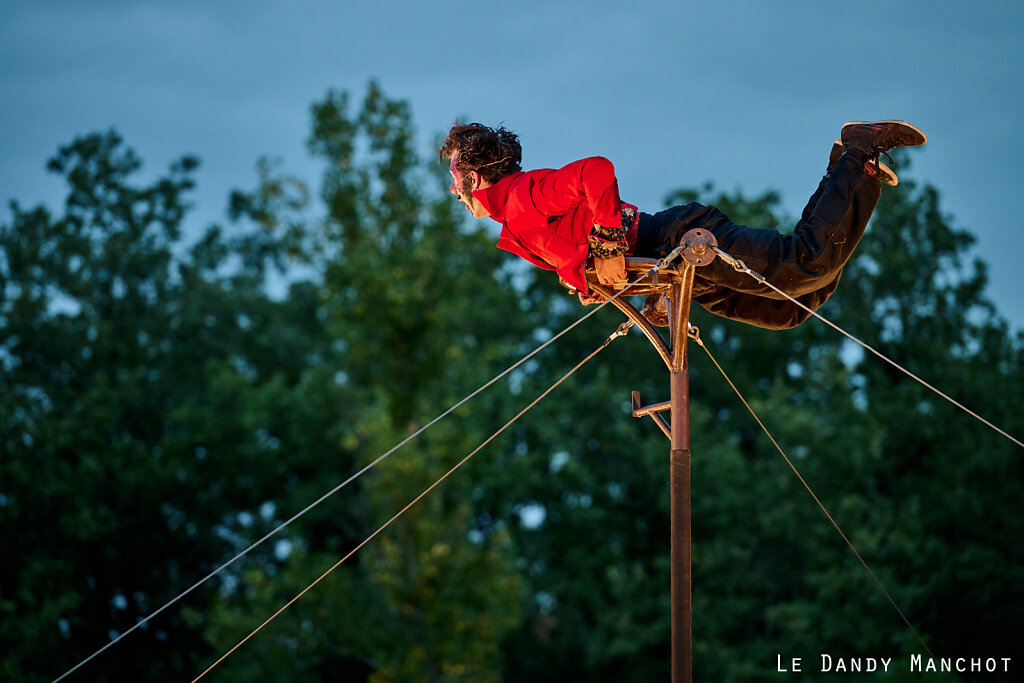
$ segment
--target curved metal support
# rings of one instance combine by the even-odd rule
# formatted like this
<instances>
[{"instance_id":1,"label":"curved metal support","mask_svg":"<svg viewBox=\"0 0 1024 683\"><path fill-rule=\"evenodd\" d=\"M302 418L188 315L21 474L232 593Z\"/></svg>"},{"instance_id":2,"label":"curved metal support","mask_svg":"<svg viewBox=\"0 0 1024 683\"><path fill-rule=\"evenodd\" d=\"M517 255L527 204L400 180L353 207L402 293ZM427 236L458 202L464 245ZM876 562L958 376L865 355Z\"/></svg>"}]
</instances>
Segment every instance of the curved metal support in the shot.
<instances>
[{"instance_id":1,"label":"curved metal support","mask_svg":"<svg viewBox=\"0 0 1024 683\"><path fill-rule=\"evenodd\" d=\"M610 303L617 308L639 327L641 331L647 338L670 370L672 361L670 351L667 345L655 328L635 307L620 296L619 298L613 299ZM612 290L604 286L590 283L592 289L606 298L610 299L615 294Z\"/></svg>"}]
</instances>

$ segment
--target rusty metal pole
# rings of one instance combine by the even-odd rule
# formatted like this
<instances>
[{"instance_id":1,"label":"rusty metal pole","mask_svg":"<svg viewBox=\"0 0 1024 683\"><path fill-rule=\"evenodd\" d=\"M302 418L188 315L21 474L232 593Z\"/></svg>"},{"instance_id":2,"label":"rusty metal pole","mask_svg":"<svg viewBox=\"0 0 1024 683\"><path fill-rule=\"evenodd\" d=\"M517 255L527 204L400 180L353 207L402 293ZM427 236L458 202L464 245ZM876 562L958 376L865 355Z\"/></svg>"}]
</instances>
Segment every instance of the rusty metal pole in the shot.
<instances>
[{"instance_id":1,"label":"rusty metal pole","mask_svg":"<svg viewBox=\"0 0 1024 683\"><path fill-rule=\"evenodd\" d=\"M670 518L671 554L671 605L672 683L690 683L692 679L691 528L691 460L689 440L689 385L687 355L687 331L694 273L694 267L688 266L677 276L670 289L669 308L672 351L670 373L670 413L671 417L670 484L671 506Z\"/></svg>"},{"instance_id":2,"label":"rusty metal pole","mask_svg":"<svg viewBox=\"0 0 1024 683\"><path fill-rule=\"evenodd\" d=\"M669 283L656 277L633 290L640 294L653 293L651 297L667 295L671 348L667 346L651 324L665 324L655 299L649 298L643 314L619 298L613 298L610 290L599 285L593 286L640 328L661 356L670 371L670 401L644 406L638 391L632 393L632 412L635 417L650 416L670 440L670 483L671 621L672 683L692 683L691 509L689 393L687 347L690 308L696 267L706 265L714 260L717 241L711 232L699 228L688 231L680 241L682 265L672 268ZM627 266L647 270L651 264L642 259L627 259ZM671 424L667 425L658 413L670 410Z\"/></svg>"}]
</instances>

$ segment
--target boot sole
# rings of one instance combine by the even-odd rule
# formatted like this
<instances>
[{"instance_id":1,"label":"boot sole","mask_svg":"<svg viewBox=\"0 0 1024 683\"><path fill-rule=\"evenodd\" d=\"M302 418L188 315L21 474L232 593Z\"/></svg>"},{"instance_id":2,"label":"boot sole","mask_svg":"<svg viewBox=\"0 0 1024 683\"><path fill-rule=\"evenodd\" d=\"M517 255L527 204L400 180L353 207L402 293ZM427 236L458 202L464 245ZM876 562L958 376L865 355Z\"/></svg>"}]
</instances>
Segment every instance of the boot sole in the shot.
<instances>
[{"instance_id":1,"label":"boot sole","mask_svg":"<svg viewBox=\"0 0 1024 683\"><path fill-rule=\"evenodd\" d=\"M879 181L893 187L898 185L898 178L894 171L888 166L878 160L879 171L877 175ZM841 140L835 140L833 144L842 148L843 145ZM870 164L865 164L866 170ZM872 164L876 162L869 162Z\"/></svg>"},{"instance_id":2,"label":"boot sole","mask_svg":"<svg viewBox=\"0 0 1024 683\"><path fill-rule=\"evenodd\" d=\"M878 170L877 177L879 181L887 185L894 187L898 185L898 178L894 172L885 164L879 161L880 162L868 162L871 164L878 163L879 168ZM869 174L871 169L866 169Z\"/></svg>"},{"instance_id":3,"label":"boot sole","mask_svg":"<svg viewBox=\"0 0 1024 683\"><path fill-rule=\"evenodd\" d=\"M882 120L878 121L850 121L845 123L842 128L844 129L848 126L866 124L895 124L909 129L915 133L920 137L920 142L904 145L907 146L919 146L927 143L927 136L921 129L905 121L899 120Z\"/></svg>"}]
</instances>

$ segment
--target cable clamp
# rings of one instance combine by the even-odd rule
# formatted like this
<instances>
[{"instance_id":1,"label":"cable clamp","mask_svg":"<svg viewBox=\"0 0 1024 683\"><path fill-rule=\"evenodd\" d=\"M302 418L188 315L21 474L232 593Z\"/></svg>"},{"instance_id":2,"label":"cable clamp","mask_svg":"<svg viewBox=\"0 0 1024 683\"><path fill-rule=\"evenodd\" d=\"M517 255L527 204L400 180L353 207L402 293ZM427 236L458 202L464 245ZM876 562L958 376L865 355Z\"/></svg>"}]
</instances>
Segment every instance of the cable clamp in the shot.
<instances>
[{"instance_id":1,"label":"cable clamp","mask_svg":"<svg viewBox=\"0 0 1024 683\"><path fill-rule=\"evenodd\" d=\"M608 337L607 342L610 342L615 339L619 337L624 336L628 333L630 329L634 324L634 321L628 320L620 325L615 332L614 332Z\"/></svg>"},{"instance_id":2,"label":"cable clamp","mask_svg":"<svg viewBox=\"0 0 1024 683\"><path fill-rule=\"evenodd\" d=\"M712 247L717 254L738 272L744 273L750 276L762 284L767 284L765 277L755 271L751 270L743 261L730 255L717 247Z\"/></svg>"},{"instance_id":3,"label":"cable clamp","mask_svg":"<svg viewBox=\"0 0 1024 683\"><path fill-rule=\"evenodd\" d=\"M653 267L652 272L656 272L661 268L667 265L685 251L688 245L684 244L681 244L674 249Z\"/></svg>"},{"instance_id":4,"label":"cable clamp","mask_svg":"<svg viewBox=\"0 0 1024 683\"><path fill-rule=\"evenodd\" d=\"M737 271L748 273L750 272L746 265L743 261L732 256L718 247L713 245L712 249L725 261Z\"/></svg>"}]
</instances>

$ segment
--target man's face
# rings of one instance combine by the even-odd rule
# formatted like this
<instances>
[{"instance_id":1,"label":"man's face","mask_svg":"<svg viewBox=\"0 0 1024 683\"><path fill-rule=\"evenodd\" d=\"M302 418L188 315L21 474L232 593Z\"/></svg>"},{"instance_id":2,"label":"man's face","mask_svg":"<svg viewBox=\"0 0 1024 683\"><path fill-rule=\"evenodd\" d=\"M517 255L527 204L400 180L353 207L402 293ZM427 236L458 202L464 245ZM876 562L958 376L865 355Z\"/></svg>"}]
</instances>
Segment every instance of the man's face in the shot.
<instances>
[{"instance_id":1,"label":"man's face","mask_svg":"<svg viewBox=\"0 0 1024 683\"><path fill-rule=\"evenodd\" d=\"M450 192L457 197L476 218L482 218L490 215L485 208L471 195L474 188L474 180L478 185L477 189L487 186L479 178L479 174L472 174L464 176L457 167L459 153L457 152L452 156L449 171L453 181L449 188Z\"/></svg>"}]
</instances>

